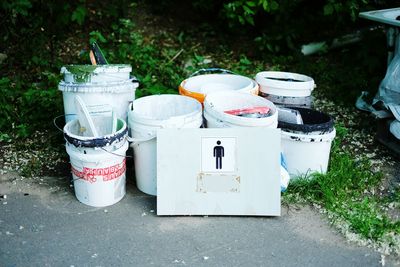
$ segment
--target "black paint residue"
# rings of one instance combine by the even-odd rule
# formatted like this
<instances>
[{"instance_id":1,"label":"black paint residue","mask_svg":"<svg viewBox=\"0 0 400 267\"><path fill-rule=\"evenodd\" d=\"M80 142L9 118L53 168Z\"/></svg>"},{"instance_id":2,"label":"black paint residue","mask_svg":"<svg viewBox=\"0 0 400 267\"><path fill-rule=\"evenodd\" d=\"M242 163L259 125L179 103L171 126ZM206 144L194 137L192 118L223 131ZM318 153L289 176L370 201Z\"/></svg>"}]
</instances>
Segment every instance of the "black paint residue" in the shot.
<instances>
[{"instance_id":1,"label":"black paint residue","mask_svg":"<svg viewBox=\"0 0 400 267\"><path fill-rule=\"evenodd\" d=\"M322 133L328 133L332 131L334 127L334 121L332 117L324 113L312 109L296 107L291 108L300 112L304 124L299 124L283 122L279 121L278 124L278 128L282 128L280 129L291 132L293 131L296 132L309 133L318 131Z\"/></svg>"}]
</instances>

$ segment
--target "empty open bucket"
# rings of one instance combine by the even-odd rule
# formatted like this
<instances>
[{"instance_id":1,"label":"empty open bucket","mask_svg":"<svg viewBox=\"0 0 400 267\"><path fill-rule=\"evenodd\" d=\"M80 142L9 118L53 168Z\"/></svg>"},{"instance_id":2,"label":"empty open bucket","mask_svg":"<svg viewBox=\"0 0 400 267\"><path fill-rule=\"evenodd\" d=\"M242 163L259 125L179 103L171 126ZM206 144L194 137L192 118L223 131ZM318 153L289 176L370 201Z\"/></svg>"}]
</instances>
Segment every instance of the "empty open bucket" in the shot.
<instances>
[{"instance_id":1,"label":"empty open bucket","mask_svg":"<svg viewBox=\"0 0 400 267\"><path fill-rule=\"evenodd\" d=\"M128 148L127 135L127 125L122 119L118 119L117 124L117 131L113 134L96 137L85 137L81 135L81 125L77 119L67 123L64 128L64 137L66 141L66 150L70 158L71 168L75 194L78 200L87 205L95 207L102 207L111 205L117 202L123 198L125 194L126 173L125 175L126 166L125 155Z\"/></svg>"},{"instance_id":2,"label":"empty open bucket","mask_svg":"<svg viewBox=\"0 0 400 267\"><path fill-rule=\"evenodd\" d=\"M130 131L131 141L133 142L135 174L138 189L145 193L152 195L157 195L157 150L156 142L157 130L163 128L197 128L201 127L203 121L202 114L202 105L196 100L189 97L178 95L154 95L143 97L136 100L130 105L128 113L128 123Z\"/></svg>"},{"instance_id":3,"label":"empty open bucket","mask_svg":"<svg viewBox=\"0 0 400 267\"><path fill-rule=\"evenodd\" d=\"M87 106L97 106L98 110L102 105L110 105L116 113L118 117L126 120L128 106L135 98L135 91L138 86L138 82L133 82L129 75L132 68L128 65L70 65L61 68L61 72L64 76L64 80L59 83L58 88L63 94L63 99L66 123L76 118L76 111L74 103L75 96L80 96Z\"/></svg>"},{"instance_id":4,"label":"empty open bucket","mask_svg":"<svg viewBox=\"0 0 400 267\"><path fill-rule=\"evenodd\" d=\"M181 82L179 89L180 94L194 98L203 103L204 99L207 94L219 91L239 91L253 94L258 96L258 84L253 80L247 77L239 75L234 74L230 72L226 74L227 70L221 70L225 73L211 74L205 74L197 75L202 72L197 72L187 79ZM208 69L203 70L208 72Z\"/></svg>"},{"instance_id":5,"label":"empty open bucket","mask_svg":"<svg viewBox=\"0 0 400 267\"><path fill-rule=\"evenodd\" d=\"M333 119L328 115L315 110L303 108L292 108L301 114L303 124L290 123L279 121L278 126L282 131L282 149L285 156L289 174L293 177L309 174L313 172L326 173L328 167L331 144L336 134Z\"/></svg>"},{"instance_id":6,"label":"empty open bucket","mask_svg":"<svg viewBox=\"0 0 400 267\"><path fill-rule=\"evenodd\" d=\"M273 104L289 107L305 107L312 108L312 99L311 94L315 86L314 80L310 77L301 74L286 72L270 71L258 72L255 78L260 87L260 95L275 103Z\"/></svg>"}]
</instances>

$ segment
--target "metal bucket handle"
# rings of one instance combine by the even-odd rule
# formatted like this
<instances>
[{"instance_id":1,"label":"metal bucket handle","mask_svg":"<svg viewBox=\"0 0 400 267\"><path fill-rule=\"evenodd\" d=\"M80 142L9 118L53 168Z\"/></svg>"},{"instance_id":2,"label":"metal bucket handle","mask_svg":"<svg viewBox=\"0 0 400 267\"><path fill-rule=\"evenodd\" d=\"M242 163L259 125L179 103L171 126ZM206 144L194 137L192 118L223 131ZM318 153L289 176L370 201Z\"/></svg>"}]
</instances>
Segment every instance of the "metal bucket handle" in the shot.
<instances>
[{"instance_id":1,"label":"metal bucket handle","mask_svg":"<svg viewBox=\"0 0 400 267\"><path fill-rule=\"evenodd\" d=\"M149 135L149 137L143 138L137 138L129 137L128 135L127 140L127 141L131 143L130 146L131 147L133 148L134 146L139 144L145 142L149 141L157 137L156 136L155 134L153 135Z\"/></svg>"},{"instance_id":2,"label":"metal bucket handle","mask_svg":"<svg viewBox=\"0 0 400 267\"><path fill-rule=\"evenodd\" d=\"M200 69L191 74L189 77L193 77L198 75L209 74L217 73L226 74L235 74L235 73L229 70L220 68L202 68L204 69Z\"/></svg>"}]
</instances>

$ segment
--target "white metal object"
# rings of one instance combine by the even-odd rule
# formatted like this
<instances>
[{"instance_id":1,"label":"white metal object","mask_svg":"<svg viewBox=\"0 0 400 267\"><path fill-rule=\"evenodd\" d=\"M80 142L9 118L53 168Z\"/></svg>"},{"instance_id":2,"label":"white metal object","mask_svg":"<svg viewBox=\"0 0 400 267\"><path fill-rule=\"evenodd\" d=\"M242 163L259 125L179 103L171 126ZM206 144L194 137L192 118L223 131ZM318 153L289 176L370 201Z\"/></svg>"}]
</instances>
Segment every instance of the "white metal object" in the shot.
<instances>
[{"instance_id":1,"label":"white metal object","mask_svg":"<svg viewBox=\"0 0 400 267\"><path fill-rule=\"evenodd\" d=\"M157 195L157 174L156 170L157 164L157 152L156 148L157 138L157 130L164 128L199 128L202 124L203 120L202 115L202 108L200 102L192 98L179 95L154 95L137 99L130 105L128 113L128 124L133 143L135 171L136 180L138 189L150 195Z\"/></svg>"},{"instance_id":2,"label":"white metal object","mask_svg":"<svg viewBox=\"0 0 400 267\"><path fill-rule=\"evenodd\" d=\"M400 8L393 8L389 9L376 10L365 12L361 12L359 15L360 17L378 22L389 25L391 25L396 27L400 27L400 20L395 19L400 15Z\"/></svg>"},{"instance_id":3,"label":"white metal object","mask_svg":"<svg viewBox=\"0 0 400 267\"><path fill-rule=\"evenodd\" d=\"M239 215L262 216L280 216L280 182L278 178L280 173L280 130L261 127L256 128L202 129L162 129L158 131L157 140L157 215ZM216 155L221 155L221 169L219 163Z\"/></svg>"},{"instance_id":4,"label":"white metal object","mask_svg":"<svg viewBox=\"0 0 400 267\"><path fill-rule=\"evenodd\" d=\"M314 80L310 77L305 75L294 73L287 72L269 71L264 71L256 74L255 80L260 86L260 92L273 95L291 97L306 97L311 95L311 93L315 86Z\"/></svg>"},{"instance_id":5,"label":"white metal object","mask_svg":"<svg viewBox=\"0 0 400 267\"><path fill-rule=\"evenodd\" d=\"M400 49L399 47L400 45L399 37L400 20L396 19L400 17L400 8L393 8L389 9L375 10L366 12L362 12L358 15L363 18L384 24L388 26L387 33L388 55L387 65L389 65L396 54L398 54Z\"/></svg>"}]
</instances>

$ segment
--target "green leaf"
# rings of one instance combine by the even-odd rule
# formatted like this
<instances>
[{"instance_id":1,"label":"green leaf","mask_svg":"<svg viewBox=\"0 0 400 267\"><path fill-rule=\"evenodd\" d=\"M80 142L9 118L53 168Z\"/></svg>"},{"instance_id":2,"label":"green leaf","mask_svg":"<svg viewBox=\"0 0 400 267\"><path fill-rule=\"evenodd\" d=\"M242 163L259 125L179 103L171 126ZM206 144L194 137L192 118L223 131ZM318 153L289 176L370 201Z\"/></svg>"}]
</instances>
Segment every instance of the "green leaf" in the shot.
<instances>
[{"instance_id":1,"label":"green leaf","mask_svg":"<svg viewBox=\"0 0 400 267\"><path fill-rule=\"evenodd\" d=\"M74 10L71 16L71 20L74 21L75 21L80 25L82 25L85 19L86 15L87 12L85 7L81 5Z\"/></svg>"},{"instance_id":2,"label":"green leaf","mask_svg":"<svg viewBox=\"0 0 400 267\"><path fill-rule=\"evenodd\" d=\"M270 10L269 1L267 0L261 0L260 4L262 1L262 6L265 11L269 11Z\"/></svg>"},{"instance_id":3,"label":"green leaf","mask_svg":"<svg viewBox=\"0 0 400 267\"><path fill-rule=\"evenodd\" d=\"M278 10L279 6L279 5L276 1L272 1L271 4L271 10Z\"/></svg>"},{"instance_id":4,"label":"green leaf","mask_svg":"<svg viewBox=\"0 0 400 267\"><path fill-rule=\"evenodd\" d=\"M247 22L248 23L253 26L254 26L254 18L251 16L246 16L245 18Z\"/></svg>"},{"instance_id":5,"label":"green leaf","mask_svg":"<svg viewBox=\"0 0 400 267\"><path fill-rule=\"evenodd\" d=\"M247 0L246 5L250 7L255 7L256 5L256 3L252 1L248 1Z\"/></svg>"},{"instance_id":6,"label":"green leaf","mask_svg":"<svg viewBox=\"0 0 400 267\"><path fill-rule=\"evenodd\" d=\"M245 14L254 14L254 11L249 8L248 6L244 5L243 4L243 8L245 12Z\"/></svg>"},{"instance_id":7,"label":"green leaf","mask_svg":"<svg viewBox=\"0 0 400 267\"><path fill-rule=\"evenodd\" d=\"M324 15L332 15L334 10L334 8L332 4L328 4L324 6Z\"/></svg>"},{"instance_id":8,"label":"green leaf","mask_svg":"<svg viewBox=\"0 0 400 267\"><path fill-rule=\"evenodd\" d=\"M91 31L89 35L90 37L90 43L93 43L95 41L103 43L106 43L107 41L105 37L103 36L101 32L97 31L92 31L92 33Z\"/></svg>"},{"instance_id":9,"label":"green leaf","mask_svg":"<svg viewBox=\"0 0 400 267\"><path fill-rule=\"evenodd\" d=\"M18 1L11 1L13 2L12 7L13 10L18 14L18 13L24 16L27 16L28 14L28 8L29 10L32 6L31 2L28 0L20 0Z\"/></svg>"}]
</instances>

